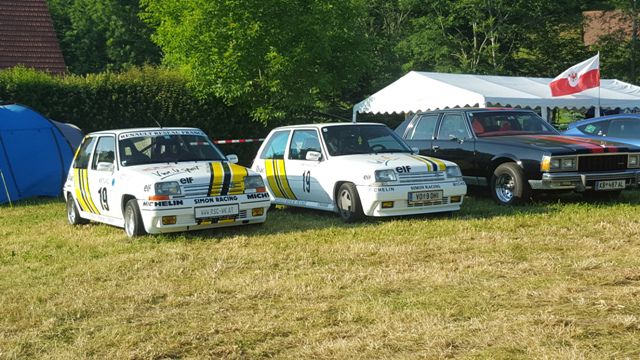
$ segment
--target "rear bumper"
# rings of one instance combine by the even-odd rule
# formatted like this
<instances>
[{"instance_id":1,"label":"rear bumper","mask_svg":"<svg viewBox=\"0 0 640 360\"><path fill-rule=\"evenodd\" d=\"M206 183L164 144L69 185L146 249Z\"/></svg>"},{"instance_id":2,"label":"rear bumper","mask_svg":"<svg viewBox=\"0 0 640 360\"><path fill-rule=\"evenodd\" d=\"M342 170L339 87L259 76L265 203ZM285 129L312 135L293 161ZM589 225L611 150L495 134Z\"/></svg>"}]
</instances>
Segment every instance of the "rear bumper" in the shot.
<instances>
[{"instance_id":1,"label":"rear bumper","mask_svg":"<svg viewBox=\"0 0 640 360\"><path fill-rule=\"evenodd\" d=\"M628 169L628 170L613 172L602 172L582 173L570 172L548 173L542 173L542 180L529 180L530 187L535 190L573 190L580 192L594 189L594 185L596 181L616 180L625 180L626 187L630 187L637 186L640 180L640 169Z\"/></svg>"}]
</instances>

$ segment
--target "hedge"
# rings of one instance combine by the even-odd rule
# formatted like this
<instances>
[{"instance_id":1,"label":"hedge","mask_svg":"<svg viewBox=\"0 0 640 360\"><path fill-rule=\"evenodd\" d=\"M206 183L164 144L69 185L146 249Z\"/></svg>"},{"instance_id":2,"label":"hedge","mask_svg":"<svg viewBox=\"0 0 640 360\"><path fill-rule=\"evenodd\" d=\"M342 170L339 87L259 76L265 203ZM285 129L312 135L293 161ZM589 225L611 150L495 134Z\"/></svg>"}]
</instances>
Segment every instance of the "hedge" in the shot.
<instances>
[{"instance_id":1,"label":"hedge","mask_svg":"<svg viewBox=\"0 0 640 360\"><path fill-rule=\"evenodd\" d=\"M189 88L187 80L177 70L149 67L135 68L123 73L113 73L109 72L84 76L71 75L55 76L29 69L19 67L0 71L0 99L5 102L14 102L29 106L46 116L57 121L73 123L81 128L85 133L108 129L157 126L156 122L164 127L177 126L201 127L212 139L247 138L264 137L269 130L262 124L251 120L246 110L224 104L220 99L199 97ZM254 156L259 144L240 144L236 145L219 145L225 153L237 153L242 164L249 165Z\"/></svg>"}]
</instances>

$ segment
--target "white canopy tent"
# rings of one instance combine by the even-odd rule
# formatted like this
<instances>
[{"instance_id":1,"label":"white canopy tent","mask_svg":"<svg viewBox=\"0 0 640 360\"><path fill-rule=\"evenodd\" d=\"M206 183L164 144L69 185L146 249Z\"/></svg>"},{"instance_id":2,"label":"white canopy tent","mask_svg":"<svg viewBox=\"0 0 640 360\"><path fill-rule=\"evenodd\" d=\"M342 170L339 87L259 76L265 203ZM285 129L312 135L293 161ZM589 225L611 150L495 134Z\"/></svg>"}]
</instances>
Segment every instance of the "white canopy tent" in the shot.
<instances>
[{"instance_id":1,"label":"white canopy tent","mask_svg":"<svg viewBox=\"0 0 640 360\"><path fill-rule=\"evenodd\" d=\"M640 87L614 79L601 79L601 87L587 90L581 93L552 98L549 86L552 78L541 78L455 74L412 71L381 90L355 105L353 109L353 121L356 121L357 113L389 114L396 113L412 113L428 110L461 107L508 107L541 108L542 116L546 119L548 109L560 108L575 109L587 109L595 106L598 113L600 108L640 109Z\"/></svg>"}]
</instances>

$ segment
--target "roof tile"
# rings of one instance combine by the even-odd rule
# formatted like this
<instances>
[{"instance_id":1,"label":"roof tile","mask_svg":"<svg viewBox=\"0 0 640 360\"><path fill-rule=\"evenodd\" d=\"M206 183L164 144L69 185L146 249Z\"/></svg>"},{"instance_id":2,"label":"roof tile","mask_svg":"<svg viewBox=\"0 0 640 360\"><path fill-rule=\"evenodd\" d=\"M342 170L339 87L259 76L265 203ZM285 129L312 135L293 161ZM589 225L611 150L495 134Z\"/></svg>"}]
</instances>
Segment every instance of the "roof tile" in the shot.
<instances>
[{"instance_id":1,"label":"roof tile","mask_svg":"<svg viewBox=\"0 0 640 360\"><path fill-rule=\"evenodd\" d=\"M1 0L0 5L0 68L5 68L22 65L54 73L63 73L67 70L47 5L46 0Z\"/></svg>"}]
</instances>

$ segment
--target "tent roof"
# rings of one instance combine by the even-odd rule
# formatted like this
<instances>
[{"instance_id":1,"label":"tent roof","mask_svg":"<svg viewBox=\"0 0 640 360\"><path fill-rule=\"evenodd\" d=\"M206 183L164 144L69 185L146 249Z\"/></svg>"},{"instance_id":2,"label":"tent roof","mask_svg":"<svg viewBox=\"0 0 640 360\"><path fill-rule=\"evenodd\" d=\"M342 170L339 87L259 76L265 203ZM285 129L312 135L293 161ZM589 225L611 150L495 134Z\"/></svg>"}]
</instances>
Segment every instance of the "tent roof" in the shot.
<instances>
[{"instance_id":1,"label":"tent roof","mask_svg":"<svg viewBox=\"0 0 640 360\"><path fill-rule=\"evenodd\" d=\"M510 107L589 108L598 104L598 88L590 89L581 93L552 98L548 84L553 80L549 78L540 78L438 73L412 71L354 106L354 113L405 113L457 107L482 107L495 106ZM600 96L600 107L605 108L640 108L640 87L614 79L602 79L601 83Z\"/></svg>"}]
</instances>

